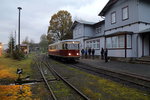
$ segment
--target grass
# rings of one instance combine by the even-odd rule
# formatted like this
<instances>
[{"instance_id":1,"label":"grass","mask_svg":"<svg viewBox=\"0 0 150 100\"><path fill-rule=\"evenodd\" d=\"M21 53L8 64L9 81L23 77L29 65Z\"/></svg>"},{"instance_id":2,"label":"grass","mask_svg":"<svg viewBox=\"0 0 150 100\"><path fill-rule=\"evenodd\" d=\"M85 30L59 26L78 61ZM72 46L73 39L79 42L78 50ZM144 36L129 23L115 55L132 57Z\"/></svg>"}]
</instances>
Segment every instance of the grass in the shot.
<instances>
[{"instance_id":1,"label":"grass","mask_svg":"<svg viewBox=\"0 0 150 100\"><path fill-rule=\"evenodd\" d=\"M28 75L31 75L31 73L32 75L30 66L32 61L32 56L30 55L27 59L23 60L20 61L9 58L6 58L3 56L0 57L0 79L5 79L12 80L13 78L13 80L17 78L19 76L16 74L17 68L22 68L23 70L22 78L23 77L24 77Z\"/></svg>"},{"instance_id":2,"label":"grass","mask_svg":"<svg viewBox=\"0 0 150 100\"><path fill-rule=\"evenodd\" d=\"M127 86L110 80L100 77L84 72L74 68L72 68L54 61L54 62L52 63L57 65L54 67L58 67L60 72L58 73L63 73L63 76L74 76L69 79L69 80L73 85L77 87L92 100L150 100L150 94L146 92L138 90L134 88L131 88Z\"/></svg>"},{"instance_id":3,"label":"grass","mask_svg":"<svg viewBox=\"0 0 150 100\"><path fill-rule=\"evenodd\" d=\"M17 68L21 68L23 69L23 73L21 77L22 78L28 76L26 75L31 75L33 74L31 70L31 66L32 60L33 55L29 55L25 60L22 60L20 61L9 58L7 58L3 56L0 57L0 84L9 84L14 82L18 77L18 75L16 73ZM32 95L33 97L32 90L31 92L32 88L31 85L0 85L0 100L32 100Z\"/></svg>"}]
</instances>

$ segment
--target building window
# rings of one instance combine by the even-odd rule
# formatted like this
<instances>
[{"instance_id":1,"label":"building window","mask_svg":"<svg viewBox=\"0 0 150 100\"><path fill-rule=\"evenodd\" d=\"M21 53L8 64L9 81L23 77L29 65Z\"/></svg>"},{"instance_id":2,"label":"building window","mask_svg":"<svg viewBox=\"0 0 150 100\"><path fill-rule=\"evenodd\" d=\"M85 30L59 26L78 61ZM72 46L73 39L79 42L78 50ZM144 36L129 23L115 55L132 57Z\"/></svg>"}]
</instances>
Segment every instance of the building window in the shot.
<instances>
[{"instance_id":1,"label":"building window","mask_svg":"<svg viewBox=\"0 0 150 100\"><path fill-rule=\"evenodd\" d=\"M112 46L111 37L107 38L106 39L106 47L108 48L112 48Z\"/></svg>"},{"instance_id":2,"label":"building window","mask_svg":"<svg viewBox=\"0 0 150 100\"><path fill-rule=\"evenodd\" d=\"M128 6L123 8L122 9L122 20L127 20L129 17L129 13Z\"/></svg>"},{"instance_id":3,"label":"building window","mask_svg":"<svg viewBox=\"0 0 150 100\"><path fill-rule=\"evenodd\" d=\"M118 35L120 36L115 36L106 38L106 47L110 49L113 48L114 49L125 48L125 35ZM132 41L131 36L132 35L127 35L127 48L132 48L131 41Z\"/></svg>"},{"instance_id":4,"label":"building window","mask_svg":"<svg viewBox=\"0 0 150 100\"><path fill-rule=\"evenodd\" d=\"M97 34L101 33L101 27L97 27L95 31L96 31L96 35Z\"/></svg>"},{"instance_id":5,"label":"building window","mask_svg":"<svg viewBox=\"0 0 150 100\"><path fill-rule=\"evenodd\" d=\"M125 36L124 35L120 35L119 37L118 35L118 40L119 44L118 42L119 48L124 48L125 46L125 42L124 44L125 40Z\"/></svg>"},{"instance_id":6,"label":"building window","mask_svg":"<svg viewBox=\"0 0 150 100\"><path fill-rule=\"evenodd\" d=\"M97 42L96 45L97 45L97 49L100 49L100 40L95 41Z\"/></svg>"},{"instance_id":7,"label":"building window","mask_svg":"<svg viewBox=\"0 0 150 100\"><path fill-rule=\"evenodd\" d=\"M89 42L86 42L86 47L89 48Z\"/></svg>"},{"instance_id":8,"label":"building window","mask_svg":"<svg viewBox=\"0 0 150 100\"><path fill-rule=\"evenodd\" d=\"M118 38L119 37L116 36L112 37L112 48L118 48Z\"/></svg>"},{"instance_id":9,"label":"building window","mask_svg":"<svg viewBox=\"0 0 150 100\"><path fill-rule=\"evenodd\" d=\"M90 41L90 48L92 48L92 41Z\"/></svg>"},{"instance_id":10,"label":"building window","mask_svg":"<svg viewBox=\"0 0 150 100\"><path fill-rule=\"evenodd\" d=\"M93 42L93 48L96 49L96 43L94 39Z\"/></svg>"},{"instance_id":11,"label":"building window","mask_svg":"<svg viewBox=\"0 0 150 100\"><path fill-rule=\"evenodd\" d=\"M116 23L116 12L112 12L114 13L111 13L111 22L112 24Z\"/></svg>"},{"instance_id":12,"label":"building window","mask_svg":"<svg viewBox=\"0 0 150 100\"><path fill-rule=\"evenodd\" d=\"M131 35L127 35L127 48L131 48Z\"/></svg>"}]
</instances>

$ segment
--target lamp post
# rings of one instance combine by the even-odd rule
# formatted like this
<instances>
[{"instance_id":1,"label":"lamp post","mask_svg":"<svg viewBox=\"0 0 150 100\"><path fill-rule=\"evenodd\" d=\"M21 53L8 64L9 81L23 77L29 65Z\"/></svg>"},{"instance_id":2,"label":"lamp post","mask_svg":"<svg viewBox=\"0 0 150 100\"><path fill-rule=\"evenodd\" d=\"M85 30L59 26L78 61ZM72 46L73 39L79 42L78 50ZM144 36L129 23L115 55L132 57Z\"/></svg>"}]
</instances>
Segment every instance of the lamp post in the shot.
<instances>
[{"instance_id":1,"label":"lamp post","mask_svg":"<svg viewBox=\"0 0 150 100\"><path fill-rule=\"evenodd\" d=\"M20 7L18 7L19 12L18 21L18 46L20 52L20 12L22 8Z\"/></svg>"}]
</instances>

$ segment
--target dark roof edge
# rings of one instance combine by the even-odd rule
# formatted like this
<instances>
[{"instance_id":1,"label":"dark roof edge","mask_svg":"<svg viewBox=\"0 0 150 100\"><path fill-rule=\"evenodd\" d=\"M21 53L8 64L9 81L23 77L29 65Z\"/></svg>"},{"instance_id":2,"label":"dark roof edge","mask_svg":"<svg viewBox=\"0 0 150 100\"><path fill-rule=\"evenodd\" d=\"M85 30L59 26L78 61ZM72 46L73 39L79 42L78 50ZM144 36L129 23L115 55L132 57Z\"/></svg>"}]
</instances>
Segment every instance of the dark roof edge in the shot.
<instances>
[{"instance_id":1,"label":"dark roof edge","mask_svg":"<svg viewBox=\"0 0 150 100\"><path fill-rule=\"evenodd\" d=\"M102 10L98 15L100 16L104 16L105 13L110 7L111 6L117 2L119 0L109 0L108 2Z\"/></svg>"}]
</instances>

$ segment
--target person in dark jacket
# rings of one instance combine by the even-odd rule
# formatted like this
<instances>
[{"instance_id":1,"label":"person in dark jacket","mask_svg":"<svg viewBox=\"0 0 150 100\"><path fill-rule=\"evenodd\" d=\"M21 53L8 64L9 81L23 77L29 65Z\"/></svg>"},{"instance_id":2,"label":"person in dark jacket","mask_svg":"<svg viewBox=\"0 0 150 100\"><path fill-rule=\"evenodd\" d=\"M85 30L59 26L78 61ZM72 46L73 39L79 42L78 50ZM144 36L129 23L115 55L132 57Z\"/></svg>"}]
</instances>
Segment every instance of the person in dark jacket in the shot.
<instances>
[{"instance_id":1,"label":"person in dark jacket","mask_svg":"<svg viewBox=\"0 0 150 100\"><path fill-rule=\"evenodd\" d=\"M106 47L104 54L105 58L105 62L108 62L108 51Z\"/></svg>"},{"instance_id":2,"label":"person in dark jacket","mask_svg":"<svg viewBox=\"0 0 150 100\"><path fill-rule=\"evenodd\" d=\"M92 57L94 60L95 49L93 48L91 52L92 52Z\"/></svg>"},{"instance_id":3,"label":"person in dark jacket","mask_svg":"<svg viewBox=\"0 0 150 100\"><path fill-rule=\"evenodd\" d=\"M84 49L81 50L82 58L84 57L84 51L85 53Z\"/></svg>"},{"instance_id":4,"label":"person in dark jacket","mask_svg":"<svg viewBox=\"0 0 150 100\"><path fill-rule=\"evenodd\" d=\"M89 59L91 56L91 48L88 49Z\"/></svg>"},{"instance_id":5,"label":"person in dark jacket","mask_svg":"<svg viewBox=\"0 0 150 100\"><path fill-rule=\"evenodd\" d=\"M102 47L101 52L101 58L103 61L104 57L104 49Z\"/></svg>"},{"instance_id":6,"label":"person in dark jacket","mask_svg":"<svg viewBox=\"0 0 150 100\"><path fill-rule=\"evenodd\" d=\"M85 52L85 57L87 60L87 52L88 52L86 48L84 52Z\"/></svg>"}]
</instances>

